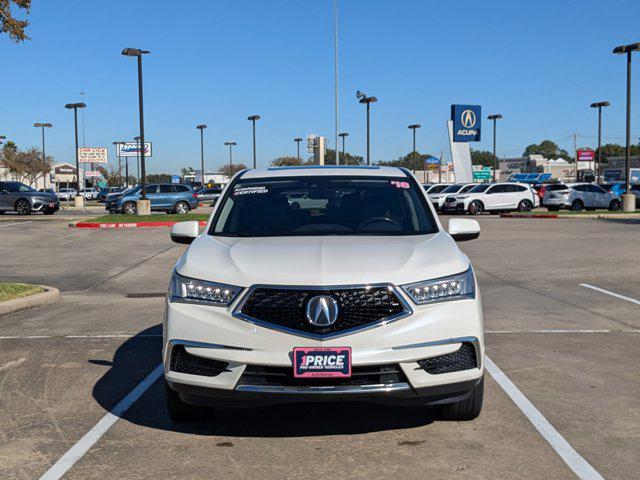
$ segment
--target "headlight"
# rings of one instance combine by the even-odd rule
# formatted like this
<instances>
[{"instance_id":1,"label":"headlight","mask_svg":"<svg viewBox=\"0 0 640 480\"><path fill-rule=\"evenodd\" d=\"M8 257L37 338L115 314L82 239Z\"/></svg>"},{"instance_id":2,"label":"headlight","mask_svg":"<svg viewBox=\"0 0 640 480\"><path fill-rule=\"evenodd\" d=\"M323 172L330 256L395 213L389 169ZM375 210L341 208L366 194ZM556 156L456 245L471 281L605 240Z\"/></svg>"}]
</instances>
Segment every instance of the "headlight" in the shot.
<instances>
[{"instance_id":1,"label":"headlight","mask_svg":"<svg viewBox=\"0 0 640 480\"><path fill-rule=\"evenodd\" d=\"M227 285L188 278L180 275L174 272L171 280L170 295L171 301L186 303L193 303L227 307L230 305L243 288Z\"/></svg>"},{"instance_id":2,"label":"headlight","mask_svg":"<svg viewBox=\"0 0 640 480\"><path fill-rule=\"evenodd\" d=\"M475 285L473 273L471 267L465 272L447 277L424 281L402 286L403 290L409 295L416 304L422 305L447 301L471 298L475 298Z\"/></svg>"}]
</instances>

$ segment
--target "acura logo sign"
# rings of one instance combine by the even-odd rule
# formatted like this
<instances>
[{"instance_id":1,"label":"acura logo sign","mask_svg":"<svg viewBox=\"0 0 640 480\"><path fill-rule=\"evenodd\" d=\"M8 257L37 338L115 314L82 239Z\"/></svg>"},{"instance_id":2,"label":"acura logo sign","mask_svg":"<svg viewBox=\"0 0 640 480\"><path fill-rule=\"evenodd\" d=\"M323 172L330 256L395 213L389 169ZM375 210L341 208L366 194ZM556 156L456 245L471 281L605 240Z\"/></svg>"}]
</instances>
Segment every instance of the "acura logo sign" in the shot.
<instances>
[{"instance_id":1,"label":"acura logo sign","mask_svg":"<svg viewBox=\"0 0 640 480\"><path fill-rule=\"evenodd\" d=\"M321 295L310 298L307 303L306 310L306 317L311 324L317 326L330 326L337 320L338 314L338 304L336 300L329 296Z\"/></svg>"},{"instance_id":2,"label":"acura logo sign","mask_svg":"<svg viewBox=\"0 0 640 480\"><path fill-rule=\"evenodd\" d=\"M475 113L471 110L464 110L461 115L460 121L464 127L469 129L474 127L476 123L476 117Z\"/></svg>"}]
</instances>

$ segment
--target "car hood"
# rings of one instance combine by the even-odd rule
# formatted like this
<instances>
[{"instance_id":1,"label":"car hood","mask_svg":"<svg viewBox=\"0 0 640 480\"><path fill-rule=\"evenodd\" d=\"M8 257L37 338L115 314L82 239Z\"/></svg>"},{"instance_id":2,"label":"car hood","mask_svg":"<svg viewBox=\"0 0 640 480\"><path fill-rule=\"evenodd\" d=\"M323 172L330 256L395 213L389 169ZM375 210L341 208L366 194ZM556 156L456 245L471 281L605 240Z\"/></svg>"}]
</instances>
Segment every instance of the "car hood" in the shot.
<instances>
[{"instance_id":1,"label":"car hood","mask_svg":"<svg viewBox=\"0 0 640 480\"><path fill-rule=\"evenodd\" d=\"M189 277L246 287L257 284L326 286L389 282L398 285L460 273L468 268L469 261L446 232L428 235L396 237L370 236L332 236L248 238L214 237L204 234L197 238L177 263L176 269L179 274Z\"/></svg>"},{"instance_id":2,"label":"car hood","mask_svg":"<svg viewBox=\"0 0 640 480\"><path fill-rule=\"evenodd\" d=\"M51 193L45 192L15 192L14 195L18 195L28 197L35 197L44 199L50 201L56 201L58 200L56 195Z\"/></svg>"}]
</instances>

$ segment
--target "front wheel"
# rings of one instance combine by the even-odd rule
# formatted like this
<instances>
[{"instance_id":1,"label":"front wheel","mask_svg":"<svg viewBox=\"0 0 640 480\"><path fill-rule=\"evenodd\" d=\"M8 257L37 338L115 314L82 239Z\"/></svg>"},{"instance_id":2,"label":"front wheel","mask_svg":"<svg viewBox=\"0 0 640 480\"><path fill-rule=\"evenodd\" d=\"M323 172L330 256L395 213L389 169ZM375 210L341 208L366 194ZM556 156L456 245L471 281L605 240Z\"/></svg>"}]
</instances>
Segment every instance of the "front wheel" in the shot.
<instances>
[{"instance_id":1,"label":"front wheel","mask_svg":"<svg viewBox=\"0 0 640 480\"><path fill-rule=\"evenodd\" d=\"M481 202L477 201L473 201L468 205L468 210L469 214L474 215L480 215L484 209L483 205Z\"/></svg>"},{"instance_id":2,"label":"front wheel","mask_svg":"<svg viewBox=\"0 0 640 480\"><path fill-rule=\"evenodd\" d=\"M575 200L571 205L571 211L578 212L582 211L584 209L584 205L582 201L580 200Z\"/></svg>"},{"instance_id":3,"label":"front wheel","mask_svg":"<svg viewBox=\"0 0 640 480\"><path fill-rule=\"evenodd\" d=\"M166 405L169 416L173 422L177 423L201 421L209 419L212 415L214 409L210 408L190 405L183 401L178 393L170 388L165 381L166 401Z\"/></svg>"},{"instance_id":4,"label":"front wheel","mask_svg":"<svg viewBox=\"0 0 640 480\"><path fill-rule=\"evenodd\" d=\"M122 208L123 214L134 215L135 215L137 211L136 204L133 202L128 202L124 204Z\"/></svg>"},{"instance_id":5,"label":"front wheel","mask_svg":"<svg viewBox=\"0 0 640 480\"><path fill-rule=\"evenodd\" d=\"M465 399L458 402L443 405L439 407L440 418L447 420L461 421L472 420L478 417L482 409L483 402L484 382L484 376L477 385L472 390L470 395Z\"/></svg>"},{"instance_id":6,"label":"front wheel","mask_svg":"<svg viewBox=\"0 0 640 480\"><path fill-rule=\"evenodd\" d=\"M612 200L608 208L611 211L616 211L620 210L620 201L616 199Z\"/></svg>"},{"instance_id":7,"label":"front wheel","mask_svg":"<svg viewBox=\"0 0 640 480\"><path fill-rule=\"evenodd\" d=\"M27 200L21 199L16 202L15 207L15 209L19 215L30 215L31 213L31 206L30 204Z\"/></svg>"},{"instance_id":8,"label":"front wheel","mask_svg":"<svg viewBox=\"0 0 640 480\"><path fill-rule=\"evenodd\" d=\"M175 205L174 210L175 214L186 214L190 211L190 207L188 203L186 202L179 202Z\"/></svg>"},{"instance_id":9,"label":"front wheel","mask_svg":"<svg viewBox=\"0 0 640 480\"><path fill-rule=\"evenodd\" d=\"M520 212L529 212L532 210L533 206L532 202L529 200L527 200L526 199L519 202L517 209Z\"/></svg>"}]
</instances>

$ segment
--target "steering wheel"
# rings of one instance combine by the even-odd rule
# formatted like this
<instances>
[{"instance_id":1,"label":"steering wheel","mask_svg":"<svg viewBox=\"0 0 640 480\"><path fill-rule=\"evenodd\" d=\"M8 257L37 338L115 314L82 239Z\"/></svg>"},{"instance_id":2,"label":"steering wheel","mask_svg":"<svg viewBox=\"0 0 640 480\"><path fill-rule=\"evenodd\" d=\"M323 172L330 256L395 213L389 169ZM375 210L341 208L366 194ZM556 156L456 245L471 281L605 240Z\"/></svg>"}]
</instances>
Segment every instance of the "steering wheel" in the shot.
<instances>
[{"instance_id":1,"label":"steering wheel","mask_svg":"<svg viewBox=\"0 0 640 480\"><path fill-rule=\"evenodd\" d=\"M364 221L359 225L358 224L357 230L359 230L372 223L379 222L381 221L390 223L397 227L398 229L402 230L402 226L396 220L381 216L376 216L378 217L373 217Z\"/></svg>"}]
</instances>

